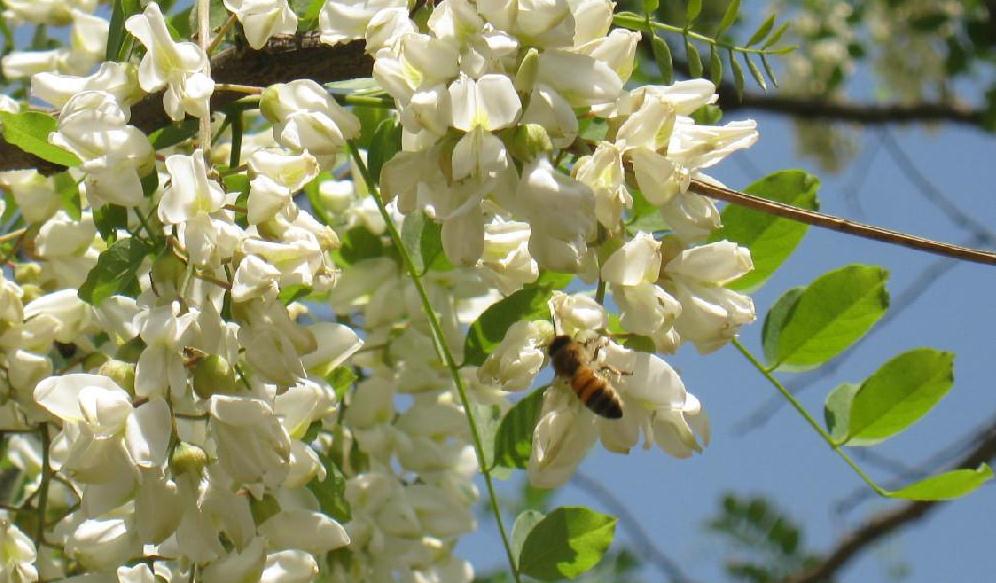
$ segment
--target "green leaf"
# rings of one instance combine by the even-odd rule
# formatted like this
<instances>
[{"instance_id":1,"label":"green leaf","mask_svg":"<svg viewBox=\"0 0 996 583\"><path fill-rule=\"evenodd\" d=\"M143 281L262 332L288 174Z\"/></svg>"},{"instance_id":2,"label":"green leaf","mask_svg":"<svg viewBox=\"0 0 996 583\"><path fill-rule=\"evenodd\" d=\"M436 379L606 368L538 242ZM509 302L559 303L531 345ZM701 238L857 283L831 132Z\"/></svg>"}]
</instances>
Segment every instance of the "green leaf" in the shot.
<instances>
[{"instance_id":1,"label":"green leaf","mask_svg":"<svg viewBox=\"0 0 996 583\"><path fill-rule=\"evenodd\" d=\"M517 516L512 529L510 542L512 553L517 565L522 549L527 537L535 526L542 521L545 515L537 510L527 509Z\"/></svg>"},{"instance_id":2,"label":"green leaf","mask_svg":"<svg viewBox=\"0 0 996 583\"><path fill-rule=\"evenodd\" d=\"M716 45L710 45L710 77L713 83L718 86L721 83L723 75L723 66L721 57Z\"/></svg>"},{"instance_id":3,"label":"green leaf","mask_svg":"<svg viewBox=\"0 0 996 583\"><path fill-rule=\"evenodd\" d=\"M400 234L402 243L411 258L412 264L416 272L420 273L424 273L424 264L421 246L421 240L425 222L429 220L421 210L418 210L405 216Z\"/></svg>"},{"instance_id":4,"label":"green leaf","mask_svg":"<svg viewBox=\"0 0 996 583\"><path fill-rule=\"evenodd\" d=\"M890 360L863 382L860 388L853 397L849 417L848 437L862 440L867 444L881 441L901 432L920 419L946 395L953 385L953 368L954 354L926 348L906 352Z\"/></svg>"},{"instance_id":5,"label":"green leaf","mask_svg":"<svg viewBox=\"0 0 996 583\"><path fill-rule=\"evenodd\" d=\"M780 327L776 330L766 323L764 334L777 334L777 341L764 340L765 352L773 369L794 370L806 370L821 365L839 354L860 338L884 315L889 303L889 297L885 285L888 275L885 270L877 266L851 265L825 274L810 284L800 296Z\"/></svg>"},{"instance_id":6,"label":"green leaf","mask_svg":"<svg viewBox=\"0 0 996 583\"><path fill-rule=\"evenodd\" d=\"M291 4L292 8L299 17L298 26L298 31L303 32L315 29L317 27L321 9L324 4L324 0L294 0Z\"/></svg>"},{"instance_id":7,"label":"green leaf","mask_svg":"<svg viewBox=\"0 0 996 583\"><path fill-rule=\"evenodd\" d=\"M659 0L643 0L643 10L645 15L650 16L654 14L659 6Z\"/></svg>"},{"instance_id":8,"label":"green leaf","mask_svg":"<svg viewBox=\"0 0 996 583\"><path fill-rule=\"evenodd\" d=\"M762 330L762 345L766 358L769 362L773 359L776 352L781 332L792 313L799 299L806 288L801 286L788 290L779 298L766 315Z\"/></svg>"},{"instance_id":9,"label":"green leaf","mask_svg":"<svg viewBox=\"0 0 996 583\"><path fill-rule=\"evenodd\" d=\"M82 162L76 155L64 149L49 143L48 138L49 134L57 130L57 122L54 117L37 111L27 111L19 113L12 113L0 111L0 119L4 139L9 143L28 153L52 163L68 167L79 166Z\"/></svg>"},{"instance_id":10,"label":"green leaf","mask_svg":"<svg viewBox=\"0 0 996 583\"><path fill-rule=\"evenodd\" d=\"M744 291L752 291L761 287L794 251L807 232L809 225L736 205L727 205L722 214L722 227L713 232L710 241L730 240L749 248L754 265L754 270L733 282L727 287ZM773 173L749 185L744 192L760 197L809 210L819 209L817 194L820 184L818 178L802 170L786 170Z\"/></svg>"},{"instance_id":11,"label":"green leaf","mask_svg":"<svg viewBox=\"0 0 996 583\"><path fill-rule=\"evenodd\" d=\"M320 184L324 181L332 179L332 175L326 171L321 173L313 180L304 186L303 190L313 212L319 222L326 226L332 226L333 222L326 209L324 203L321 199L320 190Z\"/></svg>"},{"instance_id":12,"label":"green leaf","mask_svg":"<svg viewBox=\"0 0 996 583\"><path fill-rule=\"evenodd\" d=\"M930 501L950 500L961 497L970 493L986 482L992 479L994 471L986 464L981 464L977 469L961 469L949 471L939 475L932 476L896 491L888 492L887 497L913 500Z\"/></svg>"},{"instance_id":13,"label":"green leaf","mask_svg":"<svg viewBox=\"0 0 996 583\"><path fill-rule=\"evenodd\" d=\"M527 536L520 555L519 572L544 581L554 581L565 577L572 579L594 567L601 559L613 540L617 519L582 507L561 507L554 510L533 527Z\"/></svg>"},{"instance_id":14,"label":"green leaf","mask_svg":"<svg viewBox=\"0 0 996 583\"><path fill-rule=\"evenodd\" d=\"M54 184L62 202L62 207L72 219L78 221L81 217L81 202L79 192L78 184L68 172L61 172L54 176Z\"/></svg>"},{"instance_id":15,"label":"green leaf","mask_svg":"<svg viewBox=\"0 0 996 583\"><path fill-rule=\"evenodd\" d=\"M672 83L673 79L673 61L670 49L666 41L653 34L651 44L652 50L655 61L660 72L663 83L668 84Z\"/></svg>"},{"instance_id":16,"label":"green leaf","mask_svg":"<svg viewBox=\"0 0 996 583\"><path fill-rule=\"evenodd\" d=\"M337 397L337 401L341 402L343 398L353 384L359 377L351 366L341 366L336 368L324 378L333 388Z\"/></svg>"},{"instance_id":17,"label":"green leaf","mask_svg":"<svg viewBox=\"0 0 996 583\"><path fill-rule=\"evenodd\" d=\"M730 0L725 10L719 25L714 34L715 38L719 38L735 21L739 13L740 0Z\"/></svg>"},{"instance_id":18,"label":"green leaf","mask_svg":"<svg viewBox=\"0 0 996 583\"><path fill-rule=\"evenodd\" d=\"M401 149L401 126L392 116L380 122L375 131L370 145L367 151L367 162L369 174L379 183L381 170L384 164L394 156Z\"/></svg>"},{"instance_id":19,"label":"green leaf","mask_svg":"<svg viewBox=\"0 0 996 583\"><path fill-rule=\"evenodd\" d=\"M105 61L119 61L123 59L122 50L125 46L125 40L126 38L124 24L128 17L140 13L142 9L139 0L113 0L111 17L109 25L105 56Z\"/></svg>"},{"instance_id":20,"label":"green leaf","mask_svg":"<svg viewBox=\"0 0 996 583\"><path fill-rule=\"evenodd\" d=\"M132 237L118 241L101 253L94 268L89 272L84 283L79 290L79 297L91 305L97 306L105 299L113 295L122 295L135 298L141 290L136 273L145 257L153 251L151 246L136 238Z\"/></svg>"},{"instance_id":21,"label":"green leaf","mask_svg":"<svg viewBox=\"0 0 996 583\"><path fill-rule=\"evenodd\" d=\"M742 54L744 61L745 61L752 76L758 85L765 91L767 90L767 84L760 70L746 52Z\"/></svg>"},{"instance_id":22,"label":"green leaf","mask_svg":"<svg viewBox=\"0 0 996 583\"><path fill-rule=\"evenodd\" d=\"M862 385L855 383L843 383L831 391L827 397L824 407L824 416L828 431L835 442L840 443L846 439L849 423L851 405L854 395ZM854 442L849 445L859 445Z\"/></svg>"},{"instance_id":23,"label":"green leaf","mask_svg":"<svg viewBox=\"0 0 996 583\"><path fill-rule=\"evenodd\" d=\"M478 319L470 326L464 343L465 365L478 366L482 364L489 353L500 343L509 327L518 320L550 320L550 315L547 303L552 291L551 287L540 285L533 285L520 290L492 305L480 315Z\"/></svg>"},{"instance_id":24,"label":"green leaf","mask_svg":"<svg viewBox=\"0 0 996 583\"><path fill-rule=\"evenodd\" d=\"M781 24L762 46L761 48L764 49L770 48L779 42L786 31L789 27L790 22L785 22Z\"/></svg>"},{"instance_id":25,"label":"green leaf","mask_svg":"<svg viewBox=\"0 0 996 583\"><path fill-rule=\"evenodd\" d=\"M688 61L689 73L692 78L699 78L702 76L703 68L701 58L698 50L687 36L685 40L686 55Z\"/></svg>"},{"instance_id":26,"label":"green leaf","mask_svg":"<svg viewBox=\"0 0 996 583\"><path fill-rule=\"evenodd\" d=\"M728 50L728 60L731 66L733 72L735 87L738 99L742 98L744 91L744 83L745 81L743 71L732 50Z\"/></svg>"},{"instance_id":27,"label":"green leaf","mask_svg":"<svg viewBox=\"0 0 996 583\"><path fill-rule=\"evenodd\" d=\"M750 38L745 46L749 47L759 42L765 38L771 30L775 22L776 16L775 14L771 14L758 28Z\"/></svg>"},{"instance_id":28,"label":"green leaf","mask_svg":"<svg viewBox=\"0 0 996 583\"><path fill-rule=\"evenodd\" d=\"M116 204L107 204L93 210L93 213L95 226L100 234L102 239L107 240L111 239L116 230L127 228L127 208Z\"/></svg>"},{"instance_id":29,"label":"green leaf","mask_svg":"<svg viewBox=\"0 0 996 583\"><path fill-rule=\"evenodd\" d=\"M318 481L317 477L307 484L307 488L313 493L318 500L322 513L335 519L340 522L347 522L351 520L351 508L345 497L346 478L332 459L321 454L318 454L321 462L326 471L326 477L324 481Z\"/></svg>"},{"instance_id":30,"label":"green leaf","mask_svg":"<svg viewBox=\"0 0 996 583\"><path fill-rule=\"evenodd\" d=\"M420 241L421 254L426 270L438 271L439 272L452 271L454 267L447 257L443 249L441 234L441 224L432 220L426 220L423 225Z\"/></svg>"},{"instance_id":31,"label":"green leaf","mask_svg":"<svg viewBox=\"0 0 996 583\"><path fill-rule=\"evenodd\" d=\"M776 88L778 87L778 82L773 69L770 63L765 54L761 54L761 60L766 73L768 77Z\"/></svg>"},{"instance_id":32,"label":"green leaf","mask_svg":"<svg viewBox=\"0 0 996 583\"><path fill-rule=\"evenodd\" d=\"M690 27L701 13L702 5L702 0L688 0L686 8L686 26Z\"/></svg>"},{"instance_id":33,"label":"green leaf","mask_svg":"<svg viewBox=\"0 0 996 583\"><path fill-rule=\"evenodd\" d=\"M545 388L541 388L534 391L514 405L505 415L500 424L494 440L494 465L509 468L524 469L528 463L531 453L533 432L540 416Z\"/></svg>"},{"instance_id":34,"label":"green leaf","mask_svg":"<svg viewBox=\"0 0 996 583\"><path fill-rule=\"evenodd\" d=\"M158 150L173 146L193 137L196 133L198 128L198 122L197 118L189 117L180 122L165 126L149 134L149 139L154 149Z\"/></svg>"},{"instance_id":35,"label":"green leaf","mask_svg":"<svg viewBox=\"0 0 996 583\"><path fill-rule=\"evenodd\" d=\"M351 265L364 259L383 256L384 247L381 237L370 232L366 227L357 226L348 230L342 238L340 248L337 253L339 258L346 264Z\"/></svg>"}]
</instances>

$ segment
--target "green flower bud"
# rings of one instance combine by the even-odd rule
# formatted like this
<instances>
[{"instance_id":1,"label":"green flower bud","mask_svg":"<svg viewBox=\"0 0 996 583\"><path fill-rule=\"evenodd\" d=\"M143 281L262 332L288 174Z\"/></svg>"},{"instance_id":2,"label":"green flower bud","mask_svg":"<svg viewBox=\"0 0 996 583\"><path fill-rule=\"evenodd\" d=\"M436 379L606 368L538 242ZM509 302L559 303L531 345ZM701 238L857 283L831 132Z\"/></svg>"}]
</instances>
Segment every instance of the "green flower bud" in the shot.
<instances>
[{"instance_id":1,"label":"green flower bud","mask_svg":"<svg viewBox=\"0 0 996 583\"><path fill-rule=\"evenodd\" d=\"M168 251L161 255L153 262L151 270L153 281L162 284L172 284L175 288L179 288L185 275L187 267L182 260L177 257L172 253Z\"/></svg>"},{"instance_id":2,"label":"green flower bud","mask_svg":"<svg viewBox=\"0 0 996 583\"><path fill-rule=\"evenodd\" d=\"M14 277L16 282L21 285L37 283L41 274L42 270L40 265L36 263L19 263L14 265Z\"/></svg>"},{"instance_id":3,"label":"green flower bud","mask_svg":"<svg viewBox=\"0 0 996 583\"><path fill-rule=\"evenodd\" d=\"M516 127L507 141L507 146L514 157L522 161L527 162L534 160L538 155L553 150L553 145L545 128L537 124L524 124Z\"/></svg>"},{"instance_id":4,"label":"green flower bud","mask_svg":"<svg viewBox=\"0 0 996 583\"><path fill-rule=\"evenodd\" d=\"M108 356L100 352L92 352L85 357L82 364L84 370L91 370L100 367L110 360Z\"/></svg>"},{"instance_id":5,"label":"green flower bud","mask_svg":"<svg viewBox=\"0 0 996 583\"><path fill-rule=\"evenodd\" d=\"M261 524L271 517L277 514L281 511L281 507L278 501L270 494L266 494L262 499L258 500L254 498L250 498L250 510L256 525Z\"/></svg>"},{"instance_id":6,"label":"green flower bud","mask_svg":"<svg viewBox=\"0 0 996 583\"><path fill-rule=\"evenodd\" d=\"M524 56L515 75L514 86L518 92L526 94L531 93L538 73L538 52L536 48L531 48Z\"/></svg>"},{"instance_id":7,"label":"green flower bud","mask_svg":"<svg viewBox=\"0 0 996 583\"><path fill-rule=\"evenodd\" d=\"M234 369L222 356L212 354L200 360L194 365L193 376L193 385L194 391L199 397L207 399L214 394L228 394L236 392L237 388Z\"/></svg>"},{"instance_id":8,"label":"green flower bud","mask_svg":"<svg viewBox=\"0 0 996 583\"><path fill-rule=\"evenodd\" d=\"M138 336L136 336L118 348L117 359L120 360L132 363L137 363L139 357L146 346L145 342Z\"/></svg>"},{"instance_id":9,"label":"green flower bud","mask_svg":"<svg viewBox=\"0 0 996 583\"><path fill-rule=\"evenodd\" d=\"M279 89L282 84L277 84L267 87L262 93L259 102L259 109L262 115L270 122L277 122L281 115L282 110L279 99Z\"/></svg>"},{"instance_id":10,"label":"green flower bud","mask_svg":"<svg viewBox=\"0 0 996 583\"><path fill-rule=\"evenodd\" d=\"M195 445L184 442L180 442L174 449L171 455L170 462L174 475L178 476L188 472L199 475L204 467L209 463L209 459L205 451L201 448Z\"/></svg>"},{"instance_id":11,"label":"green flower bud","mask_svg":"<svg viewBox=\"0 0 996 583\"><path fill-rule=\"evenodd\" d=\"M121 360L110 359L100 365L98 373L111 379L130 394L134 396L135 371L136 365L130 362L126 362Z\"/></svg>"}]
</instances>

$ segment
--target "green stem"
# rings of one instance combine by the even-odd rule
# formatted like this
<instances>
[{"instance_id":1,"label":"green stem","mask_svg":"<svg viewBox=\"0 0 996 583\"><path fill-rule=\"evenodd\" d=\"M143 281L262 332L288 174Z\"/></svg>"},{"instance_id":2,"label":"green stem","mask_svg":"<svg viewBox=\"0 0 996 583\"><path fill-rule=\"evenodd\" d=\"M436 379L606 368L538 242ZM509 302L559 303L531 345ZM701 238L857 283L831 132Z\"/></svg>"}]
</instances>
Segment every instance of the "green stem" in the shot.
<instances>
[{"instance_id":1,"label":"green stem","mask_svg":"<svg viewBox=\"0 0 996 583\"><path fill-rule=\"evenodd\" d=\"M618 26L632 30L638 30L652 33L654 29L682 35L712 45L742 53L767 54L785 54L794 50L794 46L787 46L776 48L758 48L742 47L730 44L684 28L654 21L647 23L643 17L630 13L620 13L613 16L613 23Z\"/></svg>"},{"instance_id":2,"label":"green stem","mask_svg":"<svg viewBox=\"0 0 996 583\"><path fill-rule=\"evenodd\" d=\"M359 105L371 107L390 108L395 109L396 105L393 98L377 96L349 94L350 95L340 95L334 96L344 104L349 105Z\"/></svg>"},{"instance_id":3,"label":"green stem","mask_svg":"<svg viewBox=\"0 0 996 583\"><path fill-rule=\"evenodd\" d=\"M242 145L243 133L243 113L241 110L230 113L231 125L231 148L229 164L229 168L235 168L239 166Z\"/></svg>"},{"instance_id":4,"label":"green stem","mask_svg":"<svg viewBox=\"0 0 996 583\"><path fill-rule=\"evenodd\" d=\"M41 480L38 491L39 498L37 508L38 513L37 518L38 522L35 537L35 547L39 548L44 539L49 486L52 475L52 471L49 465L49 458L50 440L47 423L43 423L40 427L42 454Z\"/></svg>"},{"instance_id":5,"label":"green stem","mask_svg":"<svg viewBox=\"0 0 996 583\"><path fill-rule=\"evenodd\" d=\"M504 525L491 473L488 468L480 433L467 392L459 372L459 368L446 342L442 327L433 308L421 278L382 199L373 177L370 174L355 145L351 142L349 146L350 153L370 191L384 220L389 233L406 269L411 277L421 300L422 306L432 332L437 353L448 369L455 385L468 422L477 459L487 487L491 509L496 521L513 578L516 583L521 583L510 541Z\"/></svg>"},{"instance_id":6,"label":"green stem","mask_svg":"<svg viewBox=\"0 0 996 583\"><path fill-rule=\"evenodd\" d=\"M783 396L836 453L855 471L862 480L878 494L882 496L887 496L889 492L880 486L869 476L841 449L840 444L836 443L832 437L812 416L795 396L777 379L767 369L750 351L737 340L733 339L732 344Z\"/></svg>"}]
</instances>

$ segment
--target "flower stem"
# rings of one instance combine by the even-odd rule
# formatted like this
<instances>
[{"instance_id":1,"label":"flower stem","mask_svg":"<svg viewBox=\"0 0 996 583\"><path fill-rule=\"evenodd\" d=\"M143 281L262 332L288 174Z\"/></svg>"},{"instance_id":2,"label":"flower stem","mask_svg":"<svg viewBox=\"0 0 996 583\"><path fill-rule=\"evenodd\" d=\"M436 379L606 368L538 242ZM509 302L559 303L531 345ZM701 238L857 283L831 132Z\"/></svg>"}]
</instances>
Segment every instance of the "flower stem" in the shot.
<instances>
[{"instance_id":1,"label":"flower stem","mask_svg":"<svg viewBox=\"0 0 996 583\"><path fill-rule=\"evenodd\" d=\"M477 459L487 487L491 509L499 531L513 578L516 583L521 582L507 532L504 525L497 496L495 492L491 473L485 456L480 433L467 392L459 373L459 368L446 342L441 325L432 305L419 273L401 239L400 234L386 208L375 181L361 157L356 146L351 142L349 146L350 153L370 191L385 222L386 227L407 271L411 277L421 300L422 306L434 338L434 343L437 353L448 369L455 385L468 422Z\"/></svg>"},{"instance_id":2,"label":"flower stem","mask_svg":"<svg viewBox=\"0 0 996 583\"><path fill-rule=\"evenodd\" d=\"M768 370L751 352L736 339L732 339L732 344L783 396L836 453L849 465L862 480L878 494L882 496L888 496L889 492L880 486L869 476L841 449L840 445L832 437L812 416L795 396L777 379Z\"/></svg>"},{"instance_id":3,"label":"flower stem","mask_svg":"<svg viewBox=\"0 0 996 583\"><path fill-rule=\"evenodd\" d=\"M46 517L49 485L52 477L52 471L49 465L49 460L50 438L48 431L48 424L43 422L40 427L42 454L41 479L38 491L37 518L37 527L35 537L35 542L36 548L40 548L40 546L44 540L44 534L46 526Z\"/></svg>"}]
</instances>

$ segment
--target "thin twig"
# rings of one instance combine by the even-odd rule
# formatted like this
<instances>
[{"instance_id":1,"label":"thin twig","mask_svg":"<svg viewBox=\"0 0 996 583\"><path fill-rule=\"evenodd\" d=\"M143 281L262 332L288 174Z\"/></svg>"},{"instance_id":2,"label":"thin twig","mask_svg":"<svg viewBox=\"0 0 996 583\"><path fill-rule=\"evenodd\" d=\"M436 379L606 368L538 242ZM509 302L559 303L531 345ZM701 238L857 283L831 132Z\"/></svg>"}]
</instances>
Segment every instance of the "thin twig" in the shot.
<instances>
[{"instance_id":1,"label":"thin twig","mask_svg":"<svg viewBox=\"0 0 996 583\"><path fill-rule=\"evenodd\" d=\"M206 48L206 53L209 55L220 45L229 29L234 25L237 20L237 16L234 14L230 14L226 20L219 28L214 37Z\"/></svg>"},{"instance_id":2,"label":"thin twig","mask_svg":"<svg viewBox=\"0 0 996 583\"><path fill-rule=\"evenodd\" d=\"M941 506L944 502L918 501L906 503L894 509L873 516L855 530L841 538L819 563L786 578L783 583L815 583L829 580L852 559L871 544L898 529L924 518L929 512ZM984 433L977 446L953 467L973 469L990 460L996 455L996 424L991 424Z\"/></svg>"},{"instance_id":3,"label":"thin twig","mask_svg":"<svg viewBox=\"0 0 996 583\"><path fill-rule=\"evenodd\" d=\"M655 545L652 536L644 530L638 518L632 514L624 503L620 500L607 488L595 480L580 472L576 472L571 479L572 484L601 502L618 518L621 525L628 533L635 547L638 555L647 560L671 581L677 583L690 583L691 579L684 573L676 561L670 558Z\"/></svg>"},{"instance_id":4,"label":"thin twig","mask_svg":"<svg viewBox=\"0 0 996 583\"><path fill-rule=\"evenodd\" d=\"M689 187L691 192L803 223L869 239L906 247L939 255L987 265L996 265L996 253L932 240L880 227L849 220L777 202L705 182L694 178Z\"/></svg>"}]
</instances>

